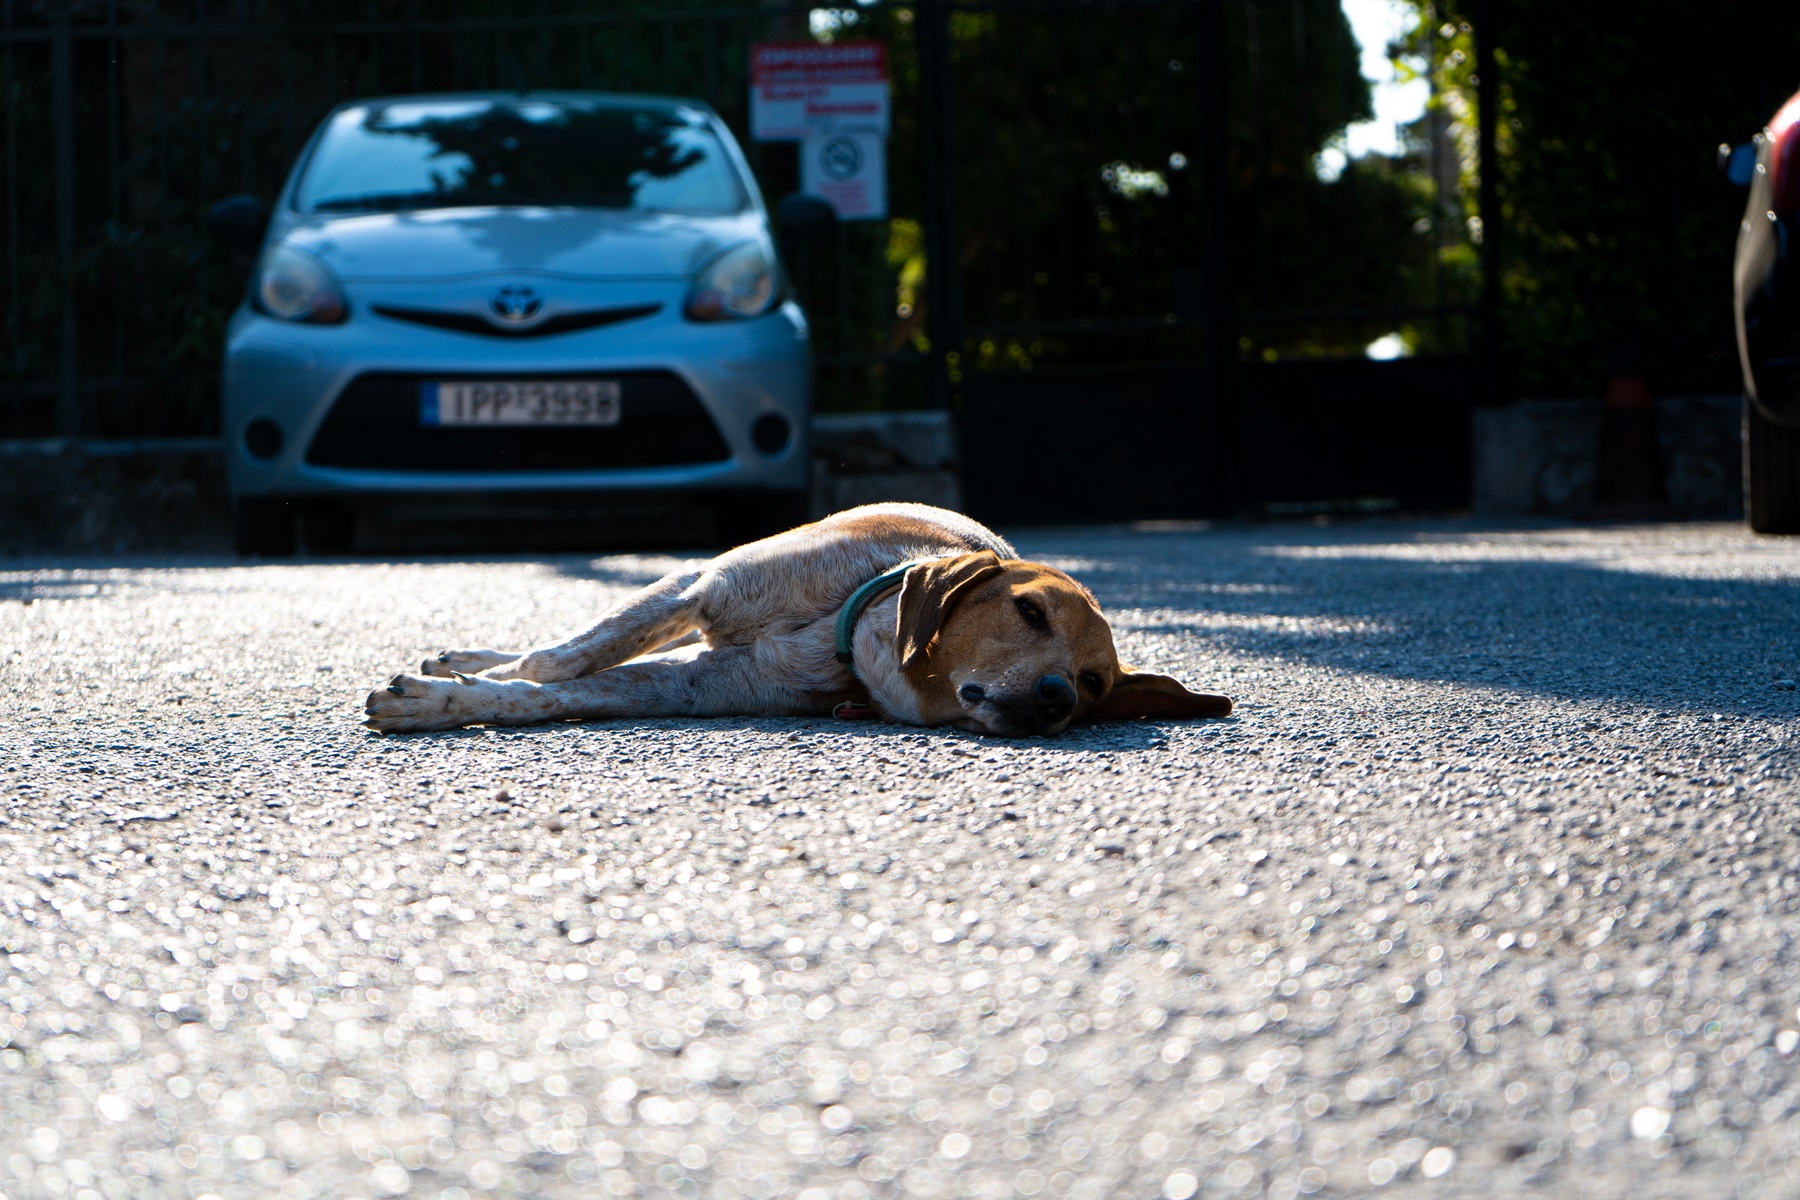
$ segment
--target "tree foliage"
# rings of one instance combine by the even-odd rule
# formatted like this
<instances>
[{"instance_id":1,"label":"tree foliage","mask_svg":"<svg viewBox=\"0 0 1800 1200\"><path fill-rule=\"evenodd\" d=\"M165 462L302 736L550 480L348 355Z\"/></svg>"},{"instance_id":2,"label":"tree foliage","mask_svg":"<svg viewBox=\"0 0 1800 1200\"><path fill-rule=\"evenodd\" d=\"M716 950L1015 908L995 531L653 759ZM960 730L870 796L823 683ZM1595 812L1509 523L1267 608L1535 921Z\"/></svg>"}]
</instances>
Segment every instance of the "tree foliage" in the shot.
<instances>
[{"instance_id":1,"label":"tree foliage","mask_svg":"<svg viewBox=\"0 0 1800 1200\"><path fill-rule=\"evenodd\" d=\"M1633 342L1658 393L1729 392L1739 387L1731 318L1731 259L1745 195L1723 183L1715 166L1718 145L1748 140L1800 84L1800 19L1761 0L1719 0L1700 9L1677 0L1593 0L1575 5L1546 0L1494 0L1500 80L1499 136L1504 346L1512 391L1521 395L1593 394L1602 388L1620 338ZM1474 106L1472 43L1465 32L1439 41L1434 63L1443 97L1472 114ZM1420 4L1423 21L1453 29L1473 20L1472 0ZM1473 161L1465 194L1473 197Z\"/></svg>"}]
</instances>

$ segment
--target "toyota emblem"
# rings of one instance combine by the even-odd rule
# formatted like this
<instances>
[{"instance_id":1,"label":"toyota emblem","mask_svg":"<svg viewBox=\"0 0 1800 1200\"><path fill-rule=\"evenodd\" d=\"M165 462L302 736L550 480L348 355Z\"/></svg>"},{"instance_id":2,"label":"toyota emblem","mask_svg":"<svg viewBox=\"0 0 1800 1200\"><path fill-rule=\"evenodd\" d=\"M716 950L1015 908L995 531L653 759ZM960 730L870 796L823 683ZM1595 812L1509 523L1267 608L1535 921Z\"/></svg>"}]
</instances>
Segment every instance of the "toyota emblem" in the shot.
<instances>
[{"instance_id":1,"label":"toyota emblem","mask_svg":"<svg viewBox=\"0 0 1800 1200\"><path fill-rule=\"evenodd\" d=\"M502 319L511 322L525 322L538 315L543 306L543 300L533 288L523 285L508 285L498 290L490 300L490 306L494 313Z\"/></svg>"}]
</instances>

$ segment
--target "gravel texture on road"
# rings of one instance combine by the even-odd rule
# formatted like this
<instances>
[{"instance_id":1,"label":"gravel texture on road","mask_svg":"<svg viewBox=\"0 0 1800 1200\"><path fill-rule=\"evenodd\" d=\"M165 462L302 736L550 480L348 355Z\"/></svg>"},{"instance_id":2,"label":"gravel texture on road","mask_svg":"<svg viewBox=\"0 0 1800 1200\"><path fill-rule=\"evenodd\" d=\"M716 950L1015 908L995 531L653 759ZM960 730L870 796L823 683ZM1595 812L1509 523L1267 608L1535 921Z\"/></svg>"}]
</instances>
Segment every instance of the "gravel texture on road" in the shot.
<instances>
[{"instance_id":1,"label":"gravel texture on road","mask_svg":"<svg viewBox=\"0 0 1800 1200\"><path fill-rule=\"evenodd\" d=\"M1056 740L1000 741L857 722L754 720L616 722L382 738L358 727L366 691L442 648L533 643L585 628L608 604L685 560L647 555L463 562L0 561L0 1197L697 1197L811 1200L1358 1196L1777 1197L1800 1194L1800 745L1800 547L1718 525L1582 529L1369 522L1330 526L1017 532L1021 550L1083 578L1108 608L1125 658L1239 700L1231 720L1087 728Z\"/></svg>"}]
</instances>

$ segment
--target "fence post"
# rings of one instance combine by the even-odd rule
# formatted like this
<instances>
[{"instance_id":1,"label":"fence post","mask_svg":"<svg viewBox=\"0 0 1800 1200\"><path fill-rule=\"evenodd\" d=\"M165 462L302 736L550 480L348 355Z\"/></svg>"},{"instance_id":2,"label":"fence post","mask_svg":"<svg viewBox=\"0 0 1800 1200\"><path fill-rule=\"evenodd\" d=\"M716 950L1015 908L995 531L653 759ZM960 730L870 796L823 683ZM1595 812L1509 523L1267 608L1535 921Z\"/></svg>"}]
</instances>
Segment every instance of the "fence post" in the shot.
<instances>
[{"instance_id":1,"label":"fence post","mask_svg":"<svg viewBox=\"0 0 1800 1200\"><path fill-rule=\"evenodd\" d=\"M80 436L83 426L79 379L76 273L76 207L72 38L69 18L65 11L56 17L51 29L53 150L55 229L60 297L59 387L56 411L56 432L63 437Z\"/></svg>"},{"instance_id":2,"label":"fence post","mask_svg":"<svg viewBox=\"0 0 1800 1200\"><path fill-rule=\"evenodd\" d=\"M948 355L960 345L960 282L956 229L955 142L951 103L949 36L950 9L941 0L918 0L915 8L920 70L925 199L924 232L927 266L927 329L931 344L931 398L934 408L949 409L951 401Z\"/></svg>"},{"instance_id":3,"label":"fence post","mask_svg":"<svg viewBox=\"0 0 1800 1200\"><path fill-rule=\"evenodd\" d=\"M1224 0L1203 0L1198 7L1197 47L1201 146L1199 166L1205 206L1203 214L1207 352L1217 444L1214 468L1218 473L1225 511L1234 513L1248 501L1240 464L1243 454L1239 400L1239 356L1235 298L1230 275L1230 234L1226 168L1228 127L1225 114L1228 98Z\"/></svg>"},{"instance_id":4,"label":"fence post","mask_svg":"<svg viewBox=\"0 0 1800 1200\"><path fill-rule=\"evenodd\" d=\"M1501 118L1495 51L1498 39L1495 0L1474 0L1474 38L1476 43L1478 139L1478 203L1481 225L1480 353L1483 378L1478 403L1495 406L1507 398L1502 378L1502 301L1500 253L1502 234L1502 217L1498 195L1499 173L1496 136Z\"/></svg>"}]
</instances>

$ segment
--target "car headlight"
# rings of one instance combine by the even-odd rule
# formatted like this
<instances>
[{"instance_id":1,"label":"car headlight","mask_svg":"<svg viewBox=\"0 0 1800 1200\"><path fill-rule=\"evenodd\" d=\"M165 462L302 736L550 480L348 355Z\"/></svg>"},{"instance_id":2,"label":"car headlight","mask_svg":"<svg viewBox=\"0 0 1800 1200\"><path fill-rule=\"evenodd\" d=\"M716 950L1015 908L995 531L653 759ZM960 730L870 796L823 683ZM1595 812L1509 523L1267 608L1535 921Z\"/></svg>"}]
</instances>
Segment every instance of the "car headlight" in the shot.
<instances>
[{"instance_id":1,"label":"car headlight","mask_svg":"<svg viewBox=\"0 0 1800 1200\"><path fill-rule=\"evenodd\" d=\"M769 248L761 242L750 242L721 254L701 270L690 290L685 307L687 318L698 321L713 321L754 317L769 311L779 299L778 270Z\"/></svg>"},{"instance_id":2,"label":"car headlight","mask_svg":"<svg viewBox=\"0 0 1800 1200\"><path fill-rule=\"evenodd\" d=\"M250 291L253 307L264 314L283 320L320 324L336 324L346 320L348 308L340 288L326 266L313 255L284 246L276 246L269 249L258 263Z\"/></svg>"}]
</instances>

